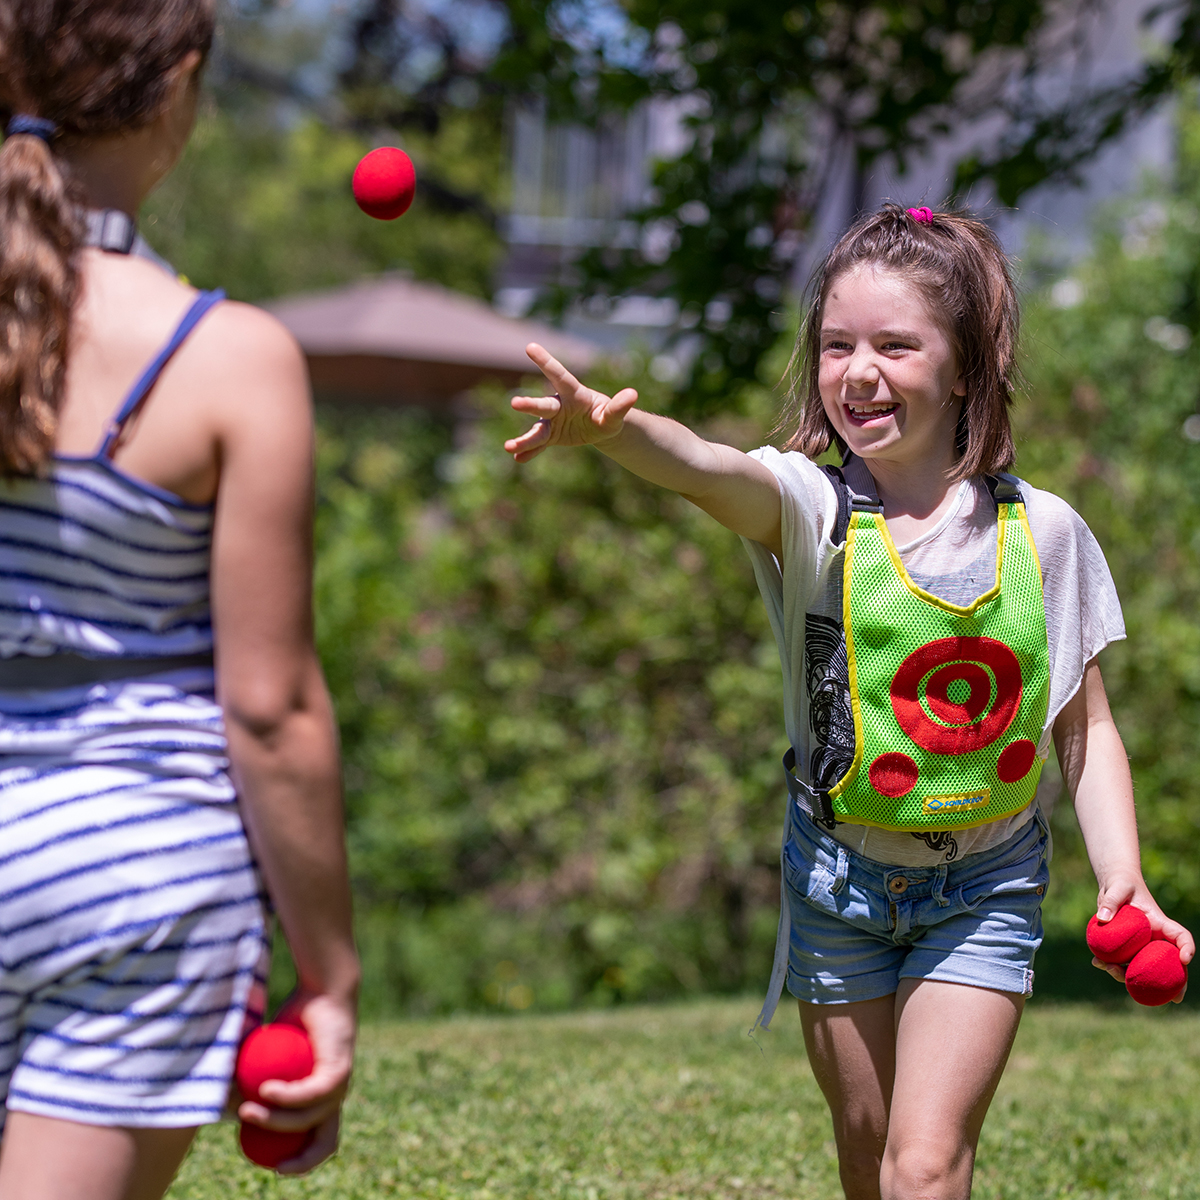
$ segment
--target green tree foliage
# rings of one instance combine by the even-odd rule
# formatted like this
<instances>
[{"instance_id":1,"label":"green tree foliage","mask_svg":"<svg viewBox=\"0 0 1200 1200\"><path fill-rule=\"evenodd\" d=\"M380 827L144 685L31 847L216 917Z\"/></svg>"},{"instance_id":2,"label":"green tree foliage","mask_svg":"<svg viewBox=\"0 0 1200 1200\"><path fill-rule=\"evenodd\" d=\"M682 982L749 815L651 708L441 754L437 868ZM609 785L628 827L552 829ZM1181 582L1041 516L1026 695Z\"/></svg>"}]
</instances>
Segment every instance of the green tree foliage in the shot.
<instances>
[{"instance_id":1,"label":"green tree foliage","mask_svg":"<svg viewBox=\"0 0 1200 1200\"><path fill-rule=\"evenodd\" d=\"M147 204L140 224L152 245L198 286L223 287L235 298L256 301L304 290L332 286L384 270L401 270L471 294L488 295L501 243L489 225L470 211L448 212L420 194L403 220L378 222L357 210L349 184L356 163L372 146L358 134L333 128L311 116L282 129L272 122L212 105L204 114L179 167ZM467 188L494 186L502 166L499 146L470 117L458 113L445 121L437 139L414 136L405 142L420 171L429 163Z\"/></svg>"}]
</instances>

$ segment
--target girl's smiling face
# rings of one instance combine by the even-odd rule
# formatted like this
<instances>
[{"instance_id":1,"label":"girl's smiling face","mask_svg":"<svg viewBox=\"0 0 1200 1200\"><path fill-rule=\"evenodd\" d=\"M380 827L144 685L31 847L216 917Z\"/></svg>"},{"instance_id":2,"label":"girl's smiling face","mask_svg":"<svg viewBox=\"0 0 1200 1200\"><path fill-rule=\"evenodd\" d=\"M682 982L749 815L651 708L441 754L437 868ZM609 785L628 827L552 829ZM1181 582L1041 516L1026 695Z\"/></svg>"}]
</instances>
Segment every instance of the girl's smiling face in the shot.
<instances>
[{"instance_id":1,"label":"girl's smiling face","mask_svg":"<svg viewBox=\"0 0 1200 1200\"><path fill-rule=\"evenodd\" d=\"M842 274L830 285L822 320L819 388L824 410L837 433L857 456L901 466L948 469L956 459L955 432L966 390L949 337L921 293L898 273L867 264Z\"/></svg>"}]
</instances>

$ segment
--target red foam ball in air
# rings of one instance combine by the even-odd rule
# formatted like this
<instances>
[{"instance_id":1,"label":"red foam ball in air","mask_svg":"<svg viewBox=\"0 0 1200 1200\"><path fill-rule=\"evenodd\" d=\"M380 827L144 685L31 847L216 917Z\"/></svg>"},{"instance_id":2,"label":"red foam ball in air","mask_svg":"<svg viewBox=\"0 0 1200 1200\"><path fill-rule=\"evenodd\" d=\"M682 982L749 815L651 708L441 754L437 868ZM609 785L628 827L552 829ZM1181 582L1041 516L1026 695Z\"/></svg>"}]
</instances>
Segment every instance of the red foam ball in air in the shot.
<instances>
[{"instance_id":1,"label":"red foam ball in air","mask_svg":"<svg viewBox=\"0 0 1200 1200\"><path fill-rule=\"evenodd\" d=\"M397 147L380 147L364 156L357 165L352 178L352 190L358 206L371 217L382 220L393 220L404 214L410 206L414 197L416 182L415 170L408 155Z\"/></svg>"},{"instance_id":2,"label":"red foam ball in air","mask_svg":"<svg viewBox=\"0 0 1200 1200\"><path fill-rule=\"evenodd\" d=\"M1130 962L1139 951L1151 941L1151 926L1144 912L1132 905L1126 904L1109 921L1101 924L1096 916L1092 917L1087 926L1086 941L1094 956L1102 962L1110 964L1121 964Z\"/></svg>"},{"instance_id":3,"label":"red foam ball in air","mask_svg":"<svg viewBox=\"0 0 1200 1200\"><path fill-rule=\"evenodd\" d=\"M1147 1006L1158 1006L1170 1002L1184 986L1187 980L1187 971L1181 961L1178 949L1172 941L1154 940L1137 953L1126 969L1126 985L1130 995L1137 1003Z\"/></svg>"},{"instance_id":4,"label":"red foam ball in air","mask_svg":"<svg viewBox=\"0 0 1200 1200\"><path fill-rule=\"evenodd\" d=\"M235 1078L244 1098L255 1102L269 1104L261 1096L261 1087L268 1080L292 1081L304 1078L312 1073L314 1060L311 1044L303 1029L293 1024L266 1024L252 1031L241 1044L235 1070ZM316 1135L314 1129L291 1132L267 1129L243 1122L238 1136L242 1151L250 1161L270 1169L302 1152Z\"/></svg>"}]
</instances>

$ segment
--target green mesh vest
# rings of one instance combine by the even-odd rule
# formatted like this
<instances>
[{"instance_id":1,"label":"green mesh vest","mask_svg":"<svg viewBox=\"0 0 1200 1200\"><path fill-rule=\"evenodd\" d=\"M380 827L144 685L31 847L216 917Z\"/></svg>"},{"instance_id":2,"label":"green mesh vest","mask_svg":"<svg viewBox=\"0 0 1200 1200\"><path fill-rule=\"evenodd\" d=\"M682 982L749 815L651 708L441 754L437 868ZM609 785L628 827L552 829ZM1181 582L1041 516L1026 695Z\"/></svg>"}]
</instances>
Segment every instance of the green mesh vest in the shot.
<instances>
[{"instance_id":1,"label":"green mesh vest","mask_svg":"<svg viewBox=\"0 0 1200 1200\"><path fill-rule=\"evenodd\" d=\"M856 753L845 775L828 791L836 820L905 831L957 829L984 824L1019 811L1033 799L1042 764L1037 753L1049 702L1048 646L1040 564L1019 492L1009 476L995 482L998 537L995 585L967 607L954 606L923 591L908 577L881 514L856 505L850 517L845 546L843 611Z\"/></svg>"}]
</instances>

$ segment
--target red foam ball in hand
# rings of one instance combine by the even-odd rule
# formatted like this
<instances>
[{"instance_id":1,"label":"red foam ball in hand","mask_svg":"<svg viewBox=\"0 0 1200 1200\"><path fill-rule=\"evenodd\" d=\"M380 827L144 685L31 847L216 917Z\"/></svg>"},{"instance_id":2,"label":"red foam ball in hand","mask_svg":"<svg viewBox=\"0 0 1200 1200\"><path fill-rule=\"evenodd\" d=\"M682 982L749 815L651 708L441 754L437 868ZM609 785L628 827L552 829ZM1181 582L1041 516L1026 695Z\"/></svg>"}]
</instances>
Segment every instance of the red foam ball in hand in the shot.
<instances>
[{"instance_id":1,"label":"red foam ball in hand","mask_svg":"<svg viewBox=\"0 0 1200 1200\"><path fill-rule=\"evenodd\" d=\"M239 1142L242 1152L249 1161L266 1168L275 1169L282 1163L298 1156L311 1144L315 1136L314 1129L292 1132L272 1130L242 1122L239 1132Z\"/></svg>"},{"instance_id":2,"label":"red foam ball in hand","mask_svg":"<svg viewBox=\"0 0 1200 1200\"><path fill-rule=\"evenodd\" d=\"M1158 1006L1170 1002L1184 986L1187 980L1187 971L1181 961L1178 949L1172 941L1154 940L1137 953L1126 969L1126 985L1130 995L1137 1003L1147 1006Z\"/></svg>"},{"instance_id":3,"label":"red foam ball in hand","mask_svg":"<svg viewBox=\"0 0 1200 1200\"><path fill-rule=\"evenodd\" d=\"M293 1024L265 1024L254 1030L245 1038L239 1051L235 1072L236 1081L244 1097L255 1102L270 1103L261 1099L260 1088L268 1080L294 1081L312 1074L314 1059L311 1044L303 1029Z\"/></svg>"},{"instance_id":4,"label":"red foam ball in hand","mask_svg":"<svg viewBox=\"0 0 1200 1200\"><path fill-rule=\"evenodd\" d=\"M352 190L358 206L369 216L382 220L393 220L404 214L412 203L416 184L415 170L408 155L397 147L380 147L364 156L357 165L352 178Z\"/></svg>"},{"instance_id":5,"label":"red foam ball in hand","mask_svg":"<svg viewBox=\"0 0 1200 1200\"><path fill-rule=\"evenodd\" d=\"M264 1104L270 1103L262 1099L260 1089L267 1080L295 1081L312 1074L314 1059L311 1043L303 1029L293 1024L266 1024L251 1032L241 1044L235 1070L235 1079L245 1099ZM247 1158L259 1165L272 1168L302 1152L316 1135L314 1129L292 1132L271 1130L243 1122L239 1137L240 1145Z\"/></svg>"},{"instance_id":6,"label":"red foam ball in hand","mask_svg":"<svg viewBox=\"0 0 1200 1200\"><path fill-rule=\"evenodd\" d=\"M1137 953L1151 941L1151 926L1144 912L1132 905L1126 904L1110 920L1102 925L1094 915L1087 925L1086 941L1093 954L1099 961L1109 964L1122 964L1130 962Z\"/></svg>"}]
</instances>

